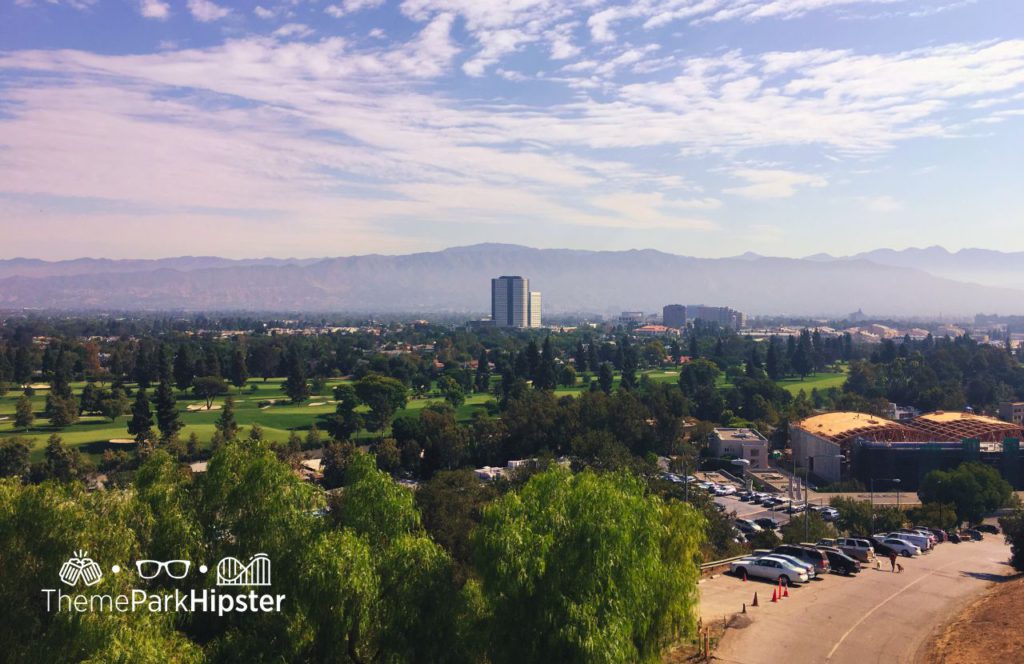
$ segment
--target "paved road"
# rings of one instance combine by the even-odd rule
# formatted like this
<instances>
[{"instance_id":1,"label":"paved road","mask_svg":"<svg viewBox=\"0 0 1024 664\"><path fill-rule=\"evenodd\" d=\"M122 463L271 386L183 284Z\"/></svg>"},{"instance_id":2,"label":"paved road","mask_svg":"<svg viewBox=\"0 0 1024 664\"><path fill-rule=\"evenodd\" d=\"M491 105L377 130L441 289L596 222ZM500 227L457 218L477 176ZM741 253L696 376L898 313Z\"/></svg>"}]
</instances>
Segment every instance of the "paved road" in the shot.
<instances>
[{"instance_id":1,"label":"paved road","mask_svg":"<svg viewBox=\"0 0 1024 664\"><path fill-rule=\"evenodd\" d=\"M758 592L760 608L748 608L749 626L728 630L715 654L718 661L737 664L773 664L778 662L835 664L912 663L934 629L946 621L996 578L1012 571L1006 563L1010 553L1001 536L987 535L984 541L960 544L940 544L935 551L911 560L901 559L905 573L891 574L886 560L884 570L866 569L852 579L833 575L790 590L790 597L774 605L770 602L773 585L762 582L746 582L724 575L701 583L701 616L707 621L736 612Z\"/></svg>"}]
</instances>

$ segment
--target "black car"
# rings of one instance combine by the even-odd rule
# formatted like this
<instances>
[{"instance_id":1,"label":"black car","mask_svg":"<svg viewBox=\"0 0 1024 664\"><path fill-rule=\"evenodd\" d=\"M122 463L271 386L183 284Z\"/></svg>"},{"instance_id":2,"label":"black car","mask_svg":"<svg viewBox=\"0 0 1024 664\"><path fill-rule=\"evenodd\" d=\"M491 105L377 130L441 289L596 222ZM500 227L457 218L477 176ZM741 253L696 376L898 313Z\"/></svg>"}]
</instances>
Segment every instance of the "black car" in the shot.
<instances>
[{"instance_id":1,"label":"black car","mask_svg":"<svg viewBox=\"0 0 1024 664\"><path fill-rule=\"evenodd\" d=\"M960 544L962 540L961 536L955 531L950 531L948 534L948 541L955 544Z\"/></svg>"},{"instance_id":2,"label":"black car","mask_svg":"<svg viewBox=\"0 0 1024 664\"><path fill-rule=\"evenodd\" d=\"M838 549L833 547L821 546L817 548L827 555L832 572L849 576L858 573L861 569L861 563Z\"/></svg>"},{"instance_id":3,"label":"black car","mask_svg":"<svg viewBox=\"0 0 1024 664\"><path fill-rule=\"evenodd\" d=\"M777 530L780 526L779 522L774 519L767 517L764 517L753 520L756 524L764 529L771 530Z\"/></svg>"},{"instance_id":4,"label":"black car","mask_svg":"<svg viewBox=\"0 0 1024 664\"><path fill-rule=\"evenodd\" d=\"M820 575L829 572L831 567L828 559L823 552L811 546L785 544L776 547L772 550L776 553L789 555L814 565L816 573Z\"/></svg>"},{"instance_id":5,"label":"black car","mask_svg":"<svg viewBox=\"0 0 1024 664\"><path fill-rule=\"evenodd\" d=\"M989 524L980 524L975 526L974 525L974 529L983 533L995 534L999 534L999 529L995 525Z\"/></svg>"},{"instance_id":6,"label":"black car","mask_svg":"<svg viewBox=\"0 0 1024 664\"><path fill-rule=\"evenodd\" d=\"M963 529L960 533L969 535L974 541L980 541L985 537L980 530L973 528L969 528L967 529Z\"/></svg>"}]
</instances>

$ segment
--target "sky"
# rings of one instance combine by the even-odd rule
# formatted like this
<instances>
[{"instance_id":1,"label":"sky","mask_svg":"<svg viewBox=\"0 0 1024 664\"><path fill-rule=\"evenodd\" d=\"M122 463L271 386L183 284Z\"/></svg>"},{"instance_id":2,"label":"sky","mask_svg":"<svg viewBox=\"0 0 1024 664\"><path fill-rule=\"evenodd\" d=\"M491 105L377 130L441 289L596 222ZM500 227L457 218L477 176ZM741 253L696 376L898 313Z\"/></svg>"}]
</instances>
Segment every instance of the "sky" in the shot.
<instances>
[{"instance_id":1,"label":"sky","mask_svg":"<svg viewBox=\"0 0 1024 664\"><path fill-rule=\"evenodd\" d=\"M182 255L307 257L427 251L484 241L588 249L654 248L692 256L850 254L882 247L941 246L1024 250L1024 2L1017 0L449 0L0 0L0 256L148 258Z\"/></svg>"}]
</instances>

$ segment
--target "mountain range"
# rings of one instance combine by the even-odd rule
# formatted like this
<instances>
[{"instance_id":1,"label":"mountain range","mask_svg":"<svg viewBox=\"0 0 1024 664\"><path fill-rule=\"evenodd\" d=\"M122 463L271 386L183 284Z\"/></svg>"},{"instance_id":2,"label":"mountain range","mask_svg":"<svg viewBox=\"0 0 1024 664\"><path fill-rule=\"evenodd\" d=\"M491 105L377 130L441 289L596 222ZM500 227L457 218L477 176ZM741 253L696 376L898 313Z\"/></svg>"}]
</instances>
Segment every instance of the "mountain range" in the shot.
<instances>
[{"instance_id":1,"label":"mountain range","mask_svg":"<svg viewBox=\"0 0 1024 664\"><path fill-rule=\"evenodd\" d=\"M225 310L379 313L440 313L482 315L489 311L490 277L515 273L531 279L531 289L542 291L545 313L615 313L626 309L656 312L667 303L727 305L751 314L838 316L860 309L871 315L896 317L1020 313L1024 308L1024 255L973 249L951 253L939 247L898 251L884 249L851 256L837 257L821 254L800 259L768 257L750 253L731 258L695 258L653 250L595 251L532 248L505 244L483 244L405 255L370 255L313 259L229 259L214 257L185 257L150 260L79 259L55 262L21 258L0 260L0 309L114 310Z\"/></svg>"}]
</instances>

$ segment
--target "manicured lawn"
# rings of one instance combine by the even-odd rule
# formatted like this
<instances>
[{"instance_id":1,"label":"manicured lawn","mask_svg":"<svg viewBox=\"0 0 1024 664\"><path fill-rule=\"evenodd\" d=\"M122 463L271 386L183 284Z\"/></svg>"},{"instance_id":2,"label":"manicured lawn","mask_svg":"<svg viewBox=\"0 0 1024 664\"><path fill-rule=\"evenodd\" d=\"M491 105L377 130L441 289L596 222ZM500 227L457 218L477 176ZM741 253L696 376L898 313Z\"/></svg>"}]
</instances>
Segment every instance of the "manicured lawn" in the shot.
<instances>
[{"instance_id":1,"label":"manicured lawn","mask_svg":"<svg viewBox=\"0 0 1024 664\"><path fill-rule=\"evenodd\" d=\"M832 387L841 388L845 382L847 377L847 371L844 365L842 373L831 373L825 372L812 374L801 380L800 377L788 378L777 381L780 386L786 389L795 396L803 389L809 396L812 389L816 389L820 390L827 389Z\"/></svg>"}]
</instances>

